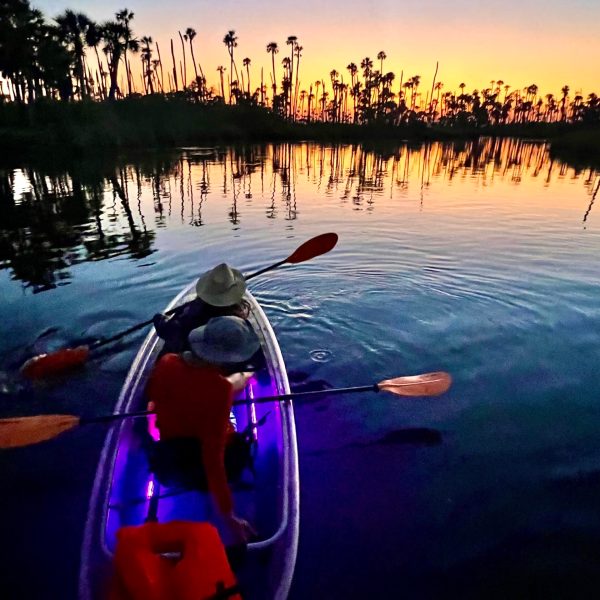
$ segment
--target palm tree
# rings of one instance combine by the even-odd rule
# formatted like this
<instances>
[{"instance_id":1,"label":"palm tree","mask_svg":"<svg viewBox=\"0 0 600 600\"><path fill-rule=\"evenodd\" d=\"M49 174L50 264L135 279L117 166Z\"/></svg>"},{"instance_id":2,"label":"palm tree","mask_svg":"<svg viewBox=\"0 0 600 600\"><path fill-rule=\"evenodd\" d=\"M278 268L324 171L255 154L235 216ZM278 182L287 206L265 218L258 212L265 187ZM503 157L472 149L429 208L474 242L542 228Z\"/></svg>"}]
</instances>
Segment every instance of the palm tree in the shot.
<instances>
[{"instance_id":1,"label":"palm tree","mask_svg":"<svg viewBox=\"0 0 600 600\"><path fill-rule=\"evenodd\" d=\"M247 57L243 59L243 66L246 67L247 77L247 94L249 98L250 96L250 78L249 67L251 63L251 59Z\"/></svg>"},{"instance_id":2,"label":"palm tree","mask_svg":"<svg viewBox=\"0 0 600 600\"><path fill-rule=\"evenodd\" d=\"M373 61L368 57L364 57L360 64L361 69L363 69L364 84L365 94L365 98L368 100L367 104L370 104L370 96L371 92L370 87L370 82L372 74Z\"/></svg>"},{"instance_id":3,"label":"palm tree","mask_svg":"<svg viewBox=\"0 0 600 600\"><path fill-rule=\"evenodd\" d=\"M145 45L143 46L141 54L142 58L142 62L144 66L144 71L146 78L146 84L147 90L150 94L154 94L154 90L152 78L152 50L150 46L153 41L151 36L145 36L141 39L141 43Z\"/></svg>"},{"instance_id":4,"label":"palm tree","mask_svg":"<svg viewBox=\"0 0 600 600\"><path fill-rule=\"evenodd\" d=\"M225 70L226 69L222 66L218 66L217 69L220 75L221 93L222 98L224 103L225 99L224 84L224 79L223 74Z\"/></svg>"},{"instance_id":5,"label":"palm tree","mask_svg":"<svg viewBox=\"0 0 600 600\"><path fill-rule=\"evenodd\" d=\"M89 18L85 15L81 13L76 13L71 10L66 10L63 14L59 15L55 20L58 26L59 35L73 57L75 76L78 82L80 98L86 98L89 92L84 63L85 59L85 54L86 36L89 29L92 24Z\"/></svg>"},{"instance_id":6,"label":"palm tree","mask_svg":"<svg viewBox=\"0 0 600 600\"><path fill-rule=\"evenodd\" d=\"M237 47L237 37L235 34L235 30L229 30L223 39L223 43L226 45L228 52L230 56L230 86L229 103L232 104L233 88L233 72L235 68L237 80L239 80L239 76L237 70L234 59L234 48Z\"/></svg>"},{"instance_id":7,"label":"palm tree","mask_svg":"<svg viewBox=\"0 0 600 600\"><path fill-rule=\"evenodd\" d=\"M183 65L181 73L183 90L185 90L187 83L187 66L184 38L179 30L178 32L182 46L183 60ZM181 69L181 62L180 67Z\"/></svg>"},{"instance_id":8,"label":"palm tree","mask_svg":"<svg viewBox=\"0 0 600 600\"><path fill-rule=\"evenodd\" d=\"M184 40L189 41L190 46L190 50L193 63L196 81L198 81L198 72L193 49L193 40L197 35L196 31L192 28L188 27L185 32L183 36ZM201 68L201 74L203 74Z\"/></svg>"},{"instance_id":9,"label":"palm tree","mask_svg":"<svg viewBox=\"0 0 600 600\"><path fill-rule=\"evenodd\" d=\"M296 59L295 82L294 89L293 112L295 118L297 99L298 94L299 78L299 65L301 54L303 47L297 44L296 45L295 51Z\"/></svg>"},{"instance_id":10,"label":"palm tree","mask_svg":"<svg viewBox=\"0 0 600 600\"><path fill-rule=\"evenodd\" d=\"M101 97L106 99L106 88L105 81L106 73L98 52L98 47L103 38L103 29L93 22L90 21L86 34L86 43L88 47L93 48L96 56L99 72Z\"/></svg>"},{"instance_id":11,"label":"palm tree","mask_svg":"<svg viewBox=\"0 0 600 600\"><path fill-rule=\"evenodd\" d=\"M275 101L275 97L277 92L277 83L275 68L275 61L274 57L279 51L277 42L271 42L266 46L267 53L271 53L272 59L272 72L273 82L272 86L273 92L273 97L272 102L274 106Z\"/></svg>"},{"instance_id":12,"label":"palm tree","mask_svg":"<svg viewBox=\"0 0 600 600\"><path fill-rule=\"evenodd\" d=\"M109 64L110 87L109 92L109 99L113 100L118 90L118 69L121 58L124 57L127 50L134 52L139 51L139 44L138 40L131 37L131 31L128 26L124 24L123 19L105 23L102 27L104 46L103 50L107 56ZM130 79L128 76L128 83Z\"/></svg>"},{"instance_id":13,"label":"palm tree","mask_svg":"<svg viewBox=\"0 0 600 600\"><path fill-rule=\"evenodd\" d=\"M412 82L413 84L411 92L411 107L413 111L415 107L415 99L417 94L417 90L420 83L420 75L416 75L412 77Z\"/></svg>"},{"instance_id":14,"label":"palm tree","mask_svg":"<svg viewBox=\"0 0 600 600\"><path fill-rule=\"evenodd\" d=\"M380 51L377 55L377 59L380 60L380 73L383 74L383 62L387 57L386 53L384 51Z\"/></svg>"},{"instance_id":15,"label":"palm tree","mask_svg":"<svg viewBox=\"0 0 600 600\"><path fill-rule=\"evenodd\" d=\"M562 121L566 120L566 102L570 89L568 85L564 85L561 89L563 96L561 100L561 107Z\"/></svg>"},{"instance_id":16,"label":"palm tree","mask_svg":"<svg viewBox=\"0 0 600 600\"><path fill-rule=\"evenodd\" d=\"M294 53L297 43L297 36L289 35L286 41L286 45L291 45L291 53L289 67L289 75L290 87L293 80L293 73L294 69L293 67L294 57ZM291 95L288 99L289 114L292 116L292 100Z\"/></svg>"},{"instance_id":17,"label":"palm tree","mask_svg":"<svg viewBox=\"0 0 600 600\"><path fill-rule=\"evenodd\" d=\"M130 50L134 53L137 53L139 49L139 41L131 36L133 36L132 31L129 25L130 21L134 18L134 13L125 8L122 10L116 13L116 22L122 26L122 30L121 35L124 41L122 50L125 63L128 86L128 93L132 94L131 81L131 75L127 55L127 51Z\"/></svg>"}]
</instances>

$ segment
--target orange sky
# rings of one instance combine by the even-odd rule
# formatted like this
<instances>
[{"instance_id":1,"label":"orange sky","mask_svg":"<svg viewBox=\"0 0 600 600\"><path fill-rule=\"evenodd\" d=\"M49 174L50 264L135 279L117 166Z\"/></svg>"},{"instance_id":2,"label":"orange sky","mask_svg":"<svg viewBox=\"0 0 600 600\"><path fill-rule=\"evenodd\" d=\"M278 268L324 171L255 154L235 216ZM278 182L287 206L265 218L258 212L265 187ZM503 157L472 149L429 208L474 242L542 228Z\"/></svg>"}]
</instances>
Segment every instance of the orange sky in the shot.
<instances>
[{"instance_id":1,"label":"orange sky","mask_svg":"<svg viewBox=\"0 0 600 600\"><path fill-rule=\"evenodd\" d=\"M271 61L265 50L267 42L276 41L280 48L276 66L279 80L282 72L281 61L289 49L284 43L288 35L295 34L304 48L300 71L301 90L318 78L326 79L334 68L348 78L346 65L368 56L375 62L378 51L384 50L388 56L383 69L394 71L398 82L402 69L406 77L421 75L423 93L430 87L436 61L440 62L438 81L443 81L445 90L455 90L461 82L467 83L467 91L488 86L491 79L502 79L514 89L535 83L542 94L551 92L558 96L563 85L568 84L572 91L600 92L600 38L595 27L600 20L600 0L489 0L484 3L474 0L403 0L401 5L395 0L361 3L356 0L305 0L301 3L284 0L258 0L254 2L227 0L211 3L204 0L171 0L167 3L156 0L106 0L100 5L92 0L33 0L32 4L51 17L68 7L79 10L100 21L108 18L124 4L135 13L133 28L138 37L149 33L160 45L164 65L170 65L168 46L170 37L174 38L179 60L181 52L177 31L192 25L198 33L195 43L196 54L213 86L218 84L216 67L221 64L229 68L228 54L221 40L228 29L235 29L239 39L236 54L239 69L243 58L247 56L252 60L251 74L253 87L259 83L261 65L265 70L265 82L270 86Z\"/></svg>"}]
</instances>

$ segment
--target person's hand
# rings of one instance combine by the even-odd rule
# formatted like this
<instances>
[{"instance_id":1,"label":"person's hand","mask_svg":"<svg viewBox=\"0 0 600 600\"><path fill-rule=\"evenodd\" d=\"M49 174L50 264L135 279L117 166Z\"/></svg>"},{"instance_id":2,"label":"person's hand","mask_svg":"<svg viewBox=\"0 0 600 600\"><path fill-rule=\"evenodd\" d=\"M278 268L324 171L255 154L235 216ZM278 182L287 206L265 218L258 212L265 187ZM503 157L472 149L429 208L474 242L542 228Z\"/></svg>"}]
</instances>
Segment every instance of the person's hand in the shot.
<instances>
[{"instance_id":1,"label":"person's hand","mask_svg":"<svg viewBox=\"0 0 600 600\"><path fill-rule=\"evenodd\" d=\"M158 333L160 331L167 320L169 318L164 315L165 314L158 313L153 316L153 324Z\"/></svg>"},{"instance_id":2,"label":"person's hand","mask_svg":"<svg viewBox=\"0 0 600 600\"><path fill-rule=\"evenodd\" d=\"M233 387L235 391L239 391L243 390L246 386L248 381L255 373L251 371L247 371L245 372L240 372L231 374L227 378Z\"/></svg>"},{"instance_id":3,"label":"person's hand","mask_svg":"<svg viewBox=\"0 0 600 600\"><path fill-rule=\"evenodd\" d=\"M244 519L231 514L225 518L226 523L236 538L237 539L246 542L258 536L256 531L249 522Z\"/></svg>"}]
</instances>

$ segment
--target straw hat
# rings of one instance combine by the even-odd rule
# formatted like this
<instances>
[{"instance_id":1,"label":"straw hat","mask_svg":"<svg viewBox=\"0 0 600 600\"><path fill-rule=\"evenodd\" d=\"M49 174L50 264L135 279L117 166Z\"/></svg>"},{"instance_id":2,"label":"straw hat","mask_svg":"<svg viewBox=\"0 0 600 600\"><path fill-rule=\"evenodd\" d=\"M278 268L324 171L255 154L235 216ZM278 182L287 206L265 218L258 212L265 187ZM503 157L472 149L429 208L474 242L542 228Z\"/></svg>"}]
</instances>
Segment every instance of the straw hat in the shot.
<instances>
[{"instance_id":1,"label":"straw hat","mask_svg":"<svg viewBox=\"0 0 600 600\"><path fill-rule=\"evenodd\" d=\"M211 305L220 307L234 305L241 301L246 289L246 284L244 276L240 271L229 266L225 263L221 263L200 277L196 285L197 296L205 302Z\"/></svg>"},{"instance_id":2,"label":"straw hat","mask_svg":"<svg viewBox=\"0 0 600 600\"><path fill-rule=\"evenodd\" d=\"M239 363L248 360L260 347L259 339L249 323L239 317L231 316L214 317L205 325L192 330L188 337L193 354L209 362L218 363Z\"/></svg>"}]
</instances>

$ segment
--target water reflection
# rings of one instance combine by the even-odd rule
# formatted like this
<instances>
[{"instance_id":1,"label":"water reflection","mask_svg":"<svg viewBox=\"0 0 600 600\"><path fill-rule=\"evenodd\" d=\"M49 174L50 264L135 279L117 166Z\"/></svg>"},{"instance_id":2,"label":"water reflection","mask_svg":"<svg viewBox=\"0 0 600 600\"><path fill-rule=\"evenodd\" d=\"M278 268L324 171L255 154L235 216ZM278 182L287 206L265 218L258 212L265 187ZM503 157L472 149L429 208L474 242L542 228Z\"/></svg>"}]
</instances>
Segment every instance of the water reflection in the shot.
<instances>
[{"instance_id":1,"label":"water reflection","mask_svg":"<svg viewBox=\"0 0 600 600\"><path fill-rule=\"evenodd\" d=\"M600 175L592 169L582 170L551 159L546 144L519 140L482 138L476 141L373 148L356 145L276 144L223 148L193 148L170 154L146 156L141 159L108 163L94 160L74 161L65 168L0 169L0 268L10 269L11 275L36 293L69 283L73 274L69 268L78 263L124 257L141 260L154 252L156 230L169 227L202 227L210 221L205 212L209 203L225 201L225 215L235 230L243 226L245 206L258 205L267 219L285 219L290 229L302 210L312 206L315 199L338 209L370 212L394 200L417 196L421 210L427 195L467 179L477 186L527 185L541 180L545 188L561 180L580 180L588 201L582 220L586 227L600 184Z\"/></svg>"}]
</instances>

